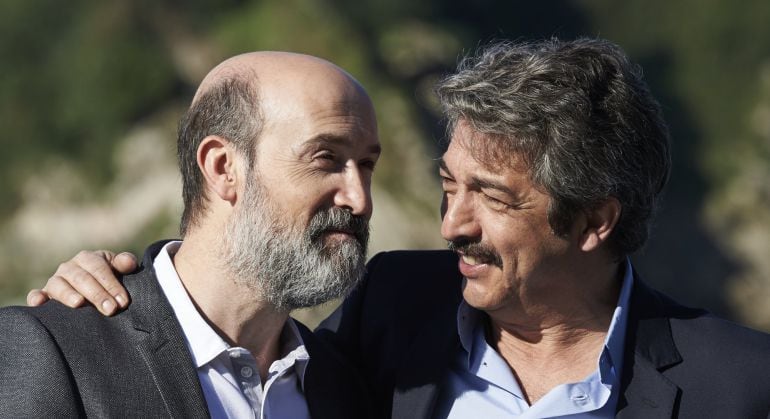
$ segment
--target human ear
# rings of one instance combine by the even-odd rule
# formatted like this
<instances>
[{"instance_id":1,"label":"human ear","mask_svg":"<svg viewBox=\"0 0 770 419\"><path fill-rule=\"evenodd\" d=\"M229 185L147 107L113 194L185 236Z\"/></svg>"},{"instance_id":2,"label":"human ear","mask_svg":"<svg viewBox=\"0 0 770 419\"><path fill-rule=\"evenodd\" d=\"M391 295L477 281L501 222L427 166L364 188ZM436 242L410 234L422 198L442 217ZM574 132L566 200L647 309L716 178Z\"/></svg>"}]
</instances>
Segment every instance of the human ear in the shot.
<instances>
[{"instance_id":1,"label":"human ear","mask_svg":"<svg viewBox=\"0 0 770 419\"><path fill-rule=\"evenodd\" d=\"M586 251L591 251L596 249L609 238L621 215L622 207L618 200L613 197L609 197L585 213L585 223L581 232L579 242L581 250Z\"/></svg>"},{"instance_id":2,"label":"human ear","mask_svg":"<svg viewBox=\"0 0 770 419\"><path fill-rule=\"evenodd\" d=\"M197 162L204 178L208 189L221 199L230 203L234 204L237 198L237 175L236 152L229 142L222 137L211 135L202 140L197 150Z\"/></svg>"}]
</instances>

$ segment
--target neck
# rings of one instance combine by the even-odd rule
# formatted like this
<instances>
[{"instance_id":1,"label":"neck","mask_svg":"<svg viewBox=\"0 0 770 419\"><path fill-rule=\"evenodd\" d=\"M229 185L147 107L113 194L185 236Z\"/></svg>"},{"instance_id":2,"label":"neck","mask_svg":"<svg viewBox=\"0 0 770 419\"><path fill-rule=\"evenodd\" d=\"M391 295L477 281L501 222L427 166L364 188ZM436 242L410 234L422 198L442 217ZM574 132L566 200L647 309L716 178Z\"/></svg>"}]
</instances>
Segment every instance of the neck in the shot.
<instances>
[{"instance_id":1,"label":"neck","mask_svg":"<svg viewBox=\"0 0 770 419\"><path fill-rule=\"evenodd\" d=\"M231 345L242 347L250 351L256 360L264 382L270 365L279 357L281 332L288 318L288 311L278 310L273 306L260 300L257 292L243 284L236 281L221 265L216 253L211 251L212 240L203 240L198 232L189 232L173 259L175 268L189 296L200 314L219 335Z\"/></svg>"},{"instance_id":2,"label":"neck","mask_svg":"<svg viewBox=\"0 0 770 419\"><path fill-rule=\"evenodd\" d=\"M538 295L524 295L520 305L512 305L503 310L490 311L487 326L487 341L506 361L516 376L527 398L533 403L557 385L582 380L595 370L619 296L621 282L618 277L623 274L622 265L614 264L603 269L592 269L593 275L589 277L574 276L570 284L577 284L574 288L559 289ZM569 285L562 280L561 285Z\"/></svg>"},{"instance_id":3,"label":"neck","mask_svg":"<svg viewBox=\"0 0 770 419\"><path fill-rule=\"evenodd\" d=\"M606 333L618 301L624 273L624 264L614 262L580 267L576 264L570 264L570 272L563 275L554 274L547 280L538 281L534 285L522 286L514 299L496 309L486 311L493 326L528 344L558 345L565 346L573 345L575 341L598 332Z\"/></svg>"}]
</instances>

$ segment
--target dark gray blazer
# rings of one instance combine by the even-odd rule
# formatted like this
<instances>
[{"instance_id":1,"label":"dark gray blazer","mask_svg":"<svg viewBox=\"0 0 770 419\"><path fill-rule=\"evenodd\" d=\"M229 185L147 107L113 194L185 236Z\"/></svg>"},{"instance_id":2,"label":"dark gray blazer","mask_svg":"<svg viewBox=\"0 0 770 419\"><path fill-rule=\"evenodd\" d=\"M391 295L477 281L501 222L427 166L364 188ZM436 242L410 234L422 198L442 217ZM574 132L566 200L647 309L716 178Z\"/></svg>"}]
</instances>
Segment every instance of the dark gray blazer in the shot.
<instances>
[{"instance_id":1,"label":"dark gray blazer","mask_svg":"<svg viewBox=\"0 0 770 419\"><path fill-rule=\"evenodd\" d=\"M456 327L456 312L461 299L462 278L457 268L457 257L449 251L399 251L379 254L369 262L366 280L317 330L316 334L331 342L347 355L361 370L371 390L376 408L384 417L405 418L432 418L444 375L460 345ZM766 418L770 412L770 335L757 332L709 315L703 311L685 308L645 286L636 276L631 298L621 390L617 411L618 418Z\"/></svg>"},{"instance_id":2,"label":"dark gray blazer","mask_svg":"<svg viewBox=\"0 0 770 419\"><path fill-rule=\"evenodd\" d=\"M129 308L113 317L104 317L92 307L72 310L54 301L37 308L11 307L0 309L0 418L40 417L158 417L203 418L209 414L199 381L180 326L156 279L152 266L153 259L164 243L160 241L149 248L138 271L125 277L123 283L133 300ZM298 325L311 359L305 374L305 396L313 418L358 418L368 416L368 404L363 384L350 366L327 345L317 340L307 328Z\"/></svg>"}]
</instances>

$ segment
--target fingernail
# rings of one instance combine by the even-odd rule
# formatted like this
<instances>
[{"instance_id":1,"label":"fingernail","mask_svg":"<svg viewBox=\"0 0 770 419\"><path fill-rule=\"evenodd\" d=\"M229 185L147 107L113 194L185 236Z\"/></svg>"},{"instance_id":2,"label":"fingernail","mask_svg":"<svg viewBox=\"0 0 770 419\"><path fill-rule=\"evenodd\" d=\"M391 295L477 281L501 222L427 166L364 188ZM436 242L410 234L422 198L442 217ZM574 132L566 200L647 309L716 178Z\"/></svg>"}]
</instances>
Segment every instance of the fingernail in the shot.
<instances>
[{"instance_id":1,"label":"fingernail","mask_svg":"<svg viewBox=\"0 0 770 419\"><path fill-rule=\"evenodd\" d=\"M114 297L117 302L121 307L125 307L126 305L126 301L123 297L122 295L119 295Z\"/></svg>"},{"instance_id":2,"label":"fingernail","mask_svg":"<svg viewBox=\"0 0 770 419\"><path fill-rule=\"evenodd\" d=\"M115 308L115 304L110 300L104 300L101 305L105 313L112 313Z\"/></svg>"}]
</instances>

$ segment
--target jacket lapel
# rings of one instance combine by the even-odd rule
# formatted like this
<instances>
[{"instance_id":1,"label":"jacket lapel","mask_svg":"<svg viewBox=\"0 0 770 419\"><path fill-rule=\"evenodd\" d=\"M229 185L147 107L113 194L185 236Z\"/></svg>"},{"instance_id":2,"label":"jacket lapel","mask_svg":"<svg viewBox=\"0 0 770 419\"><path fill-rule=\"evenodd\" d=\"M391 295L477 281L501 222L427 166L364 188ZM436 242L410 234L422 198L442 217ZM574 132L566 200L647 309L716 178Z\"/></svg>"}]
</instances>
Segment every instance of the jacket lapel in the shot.
<instances>
[{"instance_id":1,"label":"jacket lapel","mask_svg":"<svg viewBox=\"0 0 770 419\"><path fill-rule=\"evenodd\" d=\"M208 409L193 362L187 348L182 330L175 318L171 306L163 295L152 268L152 260L164 243L156 243L146 251L143 263L138 272L126 278L124 284L133 297L131 313L133 325L137 332L134 338L140 355L145 362L170 417L188 418L209 417Z\"/></svg>"},{"instance_id":2,"label":"jacket lapel","mask_svg":"<svg viewBox=\"0 0 770 419\"><path fill-rule=\"evenodd\" d=\"M624 363L621 384L621 394L617 408L617 418L657 418L672 417L680 389L663 375L662 371L682 361L672 336L668 312L672 307L664 302L661 296L650 289L639 278L635 277L629 317Z\"/></svg>"}]
</instances>

